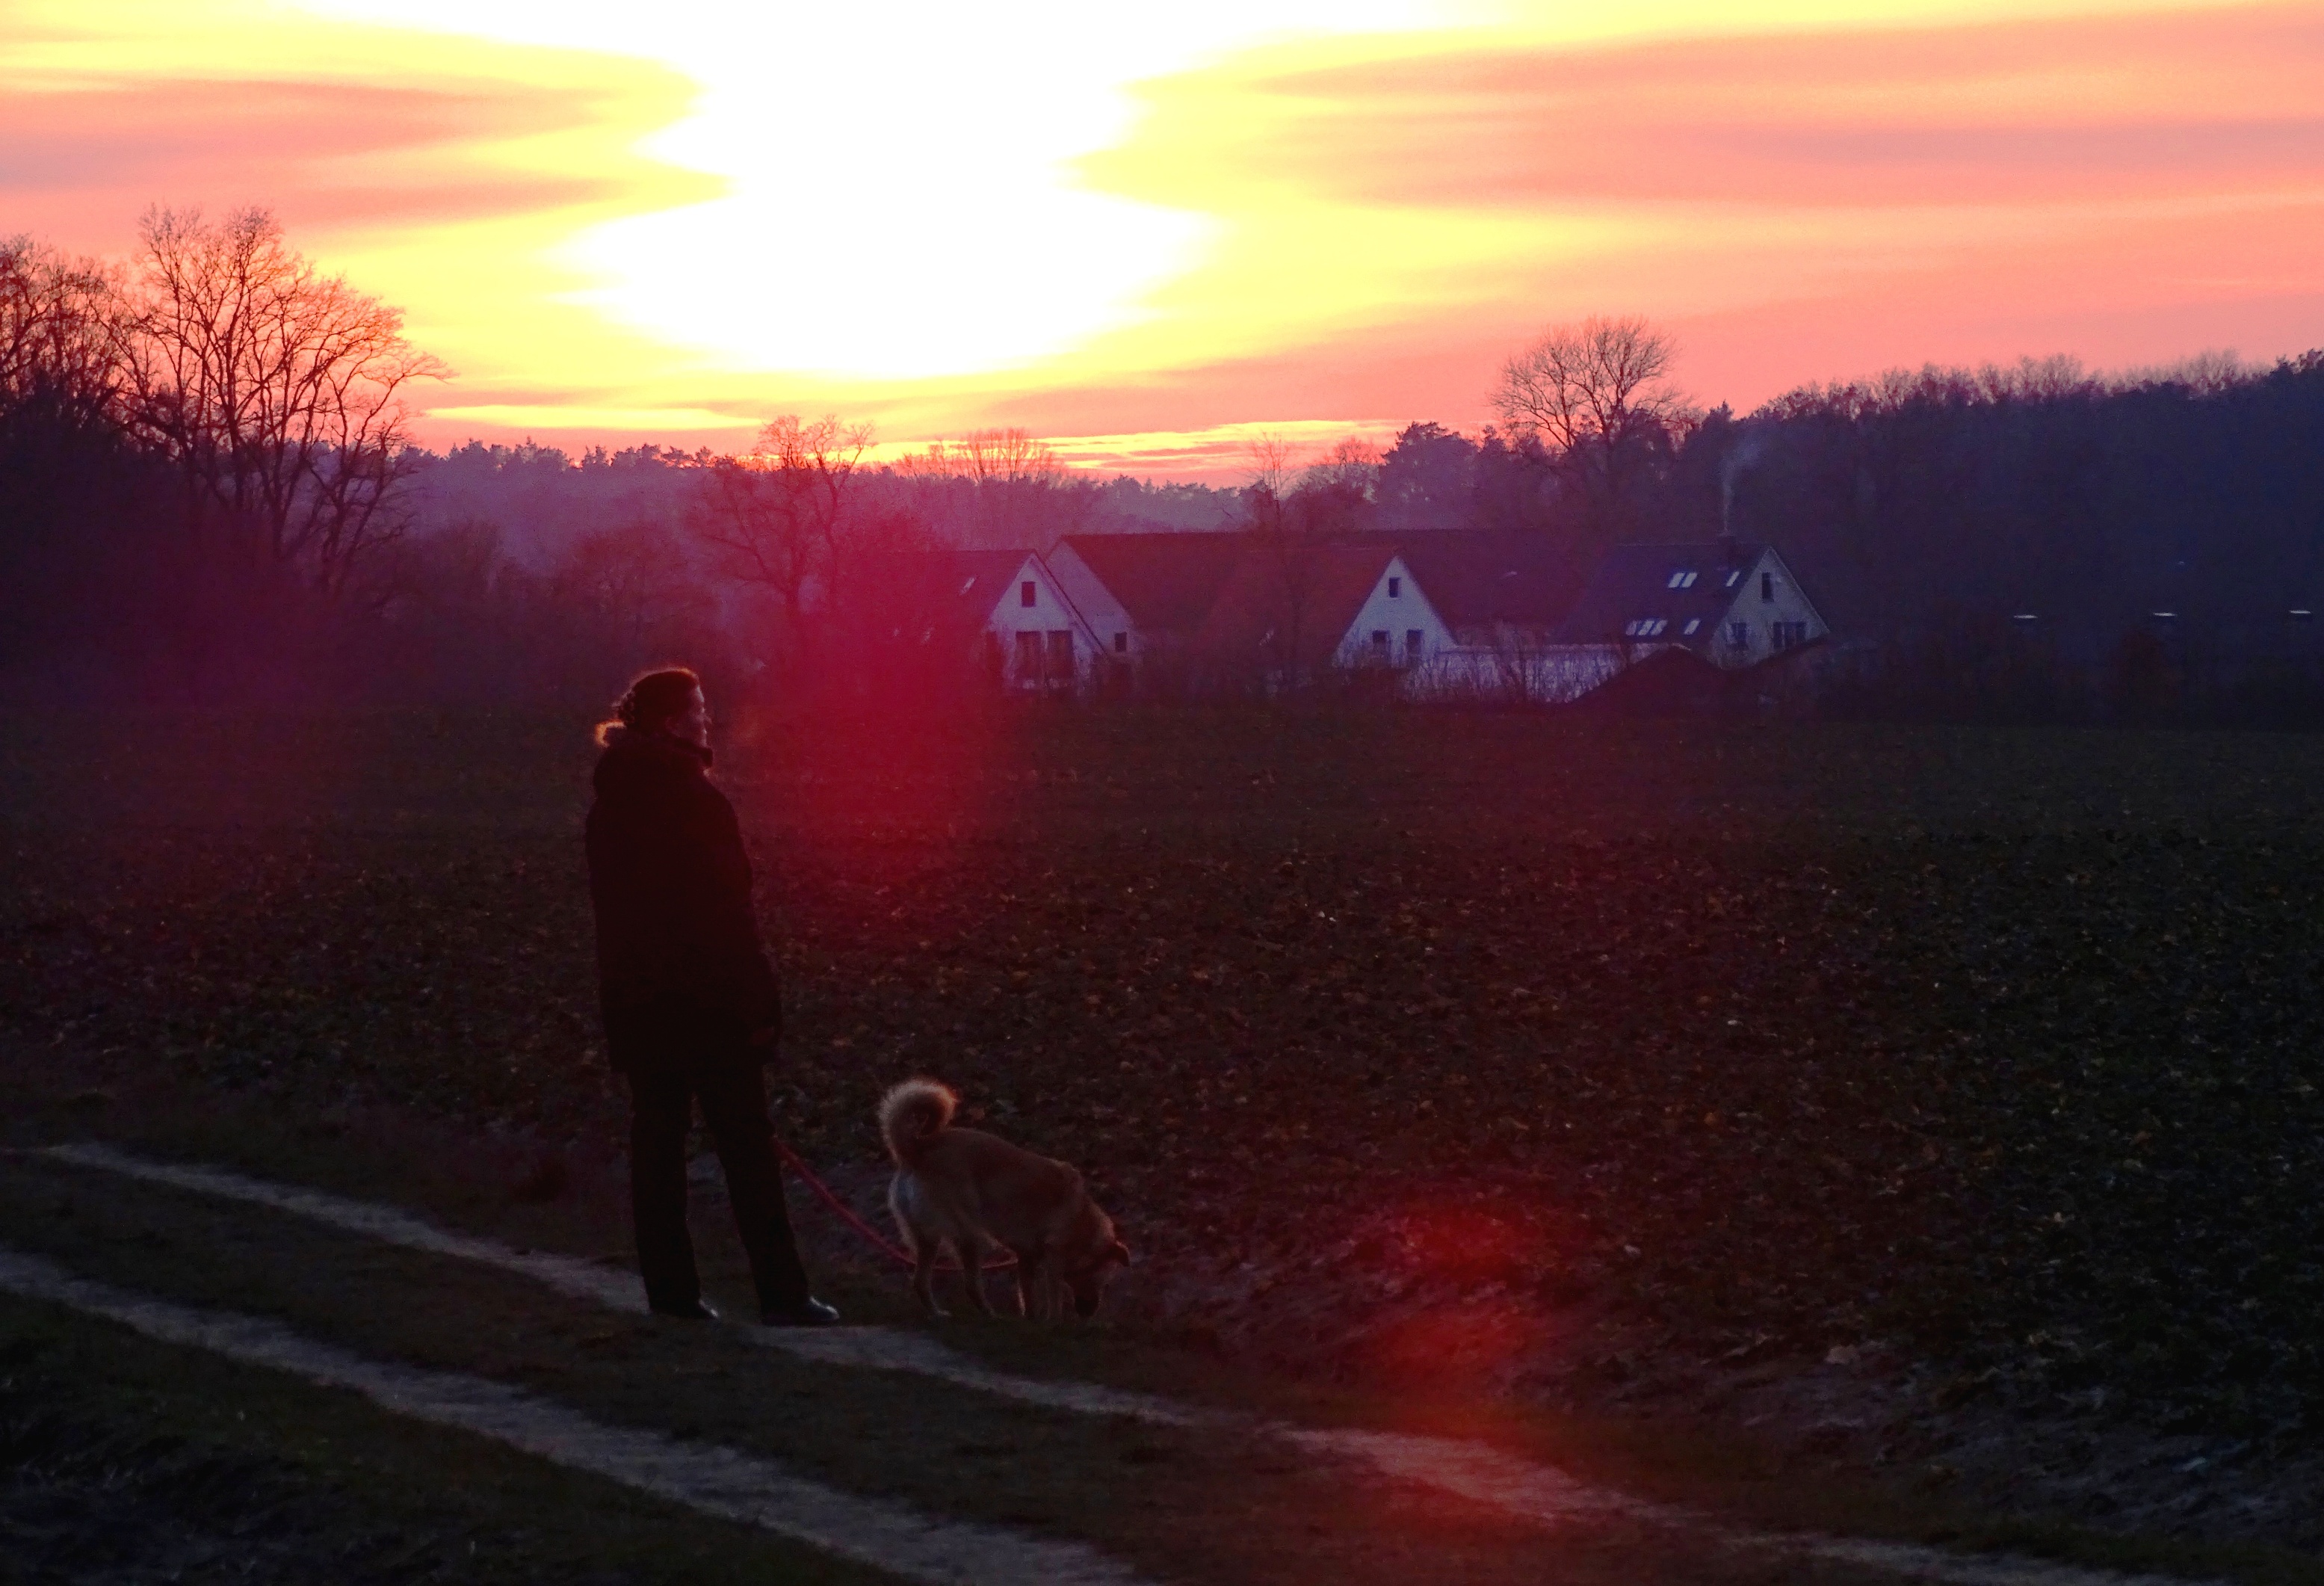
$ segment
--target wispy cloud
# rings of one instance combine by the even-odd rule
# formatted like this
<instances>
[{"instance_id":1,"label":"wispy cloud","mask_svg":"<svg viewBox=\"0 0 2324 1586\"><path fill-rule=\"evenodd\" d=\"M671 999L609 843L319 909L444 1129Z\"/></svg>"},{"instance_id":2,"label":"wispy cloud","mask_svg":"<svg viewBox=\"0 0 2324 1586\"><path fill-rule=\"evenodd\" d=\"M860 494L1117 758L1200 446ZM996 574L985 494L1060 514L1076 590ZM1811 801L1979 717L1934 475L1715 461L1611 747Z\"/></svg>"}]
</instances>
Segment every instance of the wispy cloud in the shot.
<instances>
[{"instance_id":1,"label":"wispy cloud","mask_svg":"<svg viewBox=\"0 0 2324 1586\"><path fill-rule=\"evenodd\" d=\"M2157 8L2143 0L2055 0L2076 14L2025 22L2006 2L1926 7L1916 23L1878 0L1661 0L1582 18L1604 35L1577 42L1571 9L1513 0L1491 15L1429 0L1194 4L1160 30L1088 23L1057 5L991 18L933 5L884 39L833 13L802 34L764 6L686 0L660 30L608 2L552 8L481 0L0 0L0 235L31 229L82 250L119 250L147 203L270 204L324 263L408 309L413 336L460 368L426 434L624 435L731 447L754 414L842 410L901 443L1001 423L1057 438L1076 462L1218 475L1254 426L1328 437L1411 418L1476 425L1499 358L1545 322L1595 311L1646 312L1677 330L1695 393L1748 403L1792 383L1906 363L2071 350L2093 364L2144 364L2222 344L2263 357L2324 340L2324 17L2312 4ZM801 51L836 64L802 83Z\"/></svg>"}]
</instances>

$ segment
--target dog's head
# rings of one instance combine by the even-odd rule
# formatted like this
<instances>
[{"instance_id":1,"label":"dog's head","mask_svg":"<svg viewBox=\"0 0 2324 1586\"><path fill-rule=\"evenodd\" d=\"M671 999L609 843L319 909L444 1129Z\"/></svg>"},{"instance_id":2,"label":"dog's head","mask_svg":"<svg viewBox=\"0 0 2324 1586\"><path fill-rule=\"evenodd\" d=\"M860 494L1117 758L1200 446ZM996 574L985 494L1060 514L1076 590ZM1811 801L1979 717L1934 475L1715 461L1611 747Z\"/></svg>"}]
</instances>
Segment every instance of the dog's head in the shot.
<instances>
[{"instance_id":1,"label":"dog's head","mask_svg":"<svg viewBox=\"0 0 2324 1586\"><path fill-rule=\"evenodd\" d=\"M1126 1244L1118 1237L1109 1219L1093 1205L1090 1209L1092 1215L1077 1231L1082 1236L1074 1240L1072 1255L1063 1263L1062 1276L1073 1296L1074 1313L1084 1320L1096 1313L1105 1286L1117 1268L1130 1264L1132 1257Z\"/></svg>"}]
</instances>

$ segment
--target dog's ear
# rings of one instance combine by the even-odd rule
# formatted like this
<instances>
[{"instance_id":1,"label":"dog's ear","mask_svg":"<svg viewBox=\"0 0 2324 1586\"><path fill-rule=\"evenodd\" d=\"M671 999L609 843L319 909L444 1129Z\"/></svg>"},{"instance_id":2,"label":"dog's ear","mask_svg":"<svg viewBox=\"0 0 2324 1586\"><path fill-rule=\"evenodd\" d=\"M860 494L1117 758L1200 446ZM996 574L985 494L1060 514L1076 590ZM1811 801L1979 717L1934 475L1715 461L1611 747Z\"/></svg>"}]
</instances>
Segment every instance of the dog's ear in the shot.
<instances>
[{"instance_id":1,"label":"dog's ear","mask_svg":"<svg viewBox=\"0 0 2324 1586\"><path fill-rule=\"evenodd\" d=\"M1132 1255L1124 1242L1116 1238L1107 1252L1109 1258L1125 1266L1132 1264Z\"/></svg>"}]
</instances>

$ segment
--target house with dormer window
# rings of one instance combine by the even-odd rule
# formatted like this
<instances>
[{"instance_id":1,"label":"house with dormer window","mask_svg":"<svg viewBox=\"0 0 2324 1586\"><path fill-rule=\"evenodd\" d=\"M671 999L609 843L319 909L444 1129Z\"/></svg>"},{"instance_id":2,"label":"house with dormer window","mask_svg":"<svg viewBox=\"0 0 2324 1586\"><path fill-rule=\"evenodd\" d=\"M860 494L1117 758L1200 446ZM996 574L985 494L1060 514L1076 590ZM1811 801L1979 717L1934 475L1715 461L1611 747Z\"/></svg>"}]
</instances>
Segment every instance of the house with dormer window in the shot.
<instances>
[{"instance_id":1,"label":"house with dormer window","mask_svg":"<svg viewBox=\"0 0 2324 1586\"><path fill-rule=\"evenodd\" d=\"M1572 645L1609 644L1633 648L1685 647L1723 669L1740 669L1823 640L1831 629L1775 548L1722 538L1703 542L1618 546L1607 553L1557 630L1560 642Z\"/></svg>"}]
</instances>

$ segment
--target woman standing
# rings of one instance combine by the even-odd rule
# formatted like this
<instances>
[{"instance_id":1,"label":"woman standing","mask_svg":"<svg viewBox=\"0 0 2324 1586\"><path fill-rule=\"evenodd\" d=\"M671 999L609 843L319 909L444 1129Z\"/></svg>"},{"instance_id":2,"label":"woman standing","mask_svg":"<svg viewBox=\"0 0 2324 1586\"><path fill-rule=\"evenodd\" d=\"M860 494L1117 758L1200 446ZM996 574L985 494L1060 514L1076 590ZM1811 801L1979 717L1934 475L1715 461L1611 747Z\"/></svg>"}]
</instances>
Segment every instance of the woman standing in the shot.
<instances>
[{"instance_id":1,"label":"woman standing","mask_svg":"<svg viewBox=\"0 0 2324 1586\"><path fill-rule=\"evenodd\" d=\"M773 1056L781 1021L778 982L761 944L752 904L752 873L732 805L708 779L710 720L698 677L673 668L640 676L597 733L604 752L596 767L586 843L595 917L601 1000L612 1062L631 1086L632 1206L640 1263L650 1309L664 1315L708 1319L687 1225L686 1139L696 1100L716 1147L765 1322L773 1326L835 1323L837 1311L812 1297L788 1217L768 1112L761 1065Z\"/></svg>"}]
</instances>

